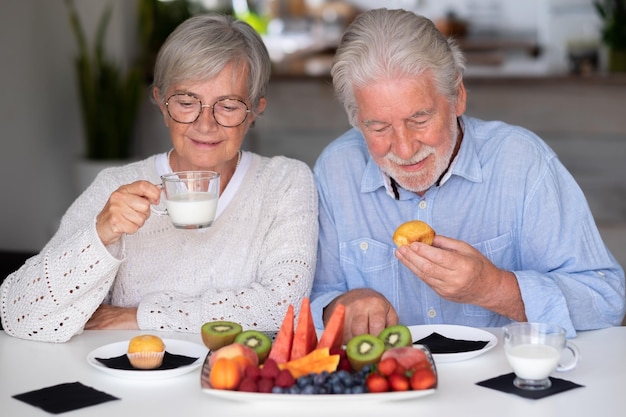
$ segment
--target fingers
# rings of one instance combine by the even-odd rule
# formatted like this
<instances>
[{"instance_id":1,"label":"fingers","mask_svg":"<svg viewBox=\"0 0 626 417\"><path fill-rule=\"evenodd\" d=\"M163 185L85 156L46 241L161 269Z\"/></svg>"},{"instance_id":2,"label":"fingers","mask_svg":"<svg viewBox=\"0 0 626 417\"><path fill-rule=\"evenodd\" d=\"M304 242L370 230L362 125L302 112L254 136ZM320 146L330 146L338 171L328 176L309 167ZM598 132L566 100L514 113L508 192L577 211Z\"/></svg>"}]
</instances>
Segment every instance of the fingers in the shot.
<instances>
[{"instance_id":1,"label":"fingers","mask_svg":"<svg viewBox=\"0 0 626 417\"><path fill-rule=\"evenodd\" d=\"M131 308L119 307L102 304L93 314L84 327L85 330L124 329L138 329L137 319L136 318L137 308Z\"/></svg>"},{"instance_id":2,"label":"fingers","mask_svg":"<svg viewBox=\"0 0 626 417\"><path fill-rule=\"evenodd\" d=\"M131 184L122 186L113 192L102 210L97 217L96 222L96 228L102 242L106 245L113 243L118 240L124 234L133 234L142 226L150 215L150 205L159 203L161 191L159 187L146 181L138 181Z\"/></svg>"},{"instance_id":3,"label":"fingers","mask_svg":"<svg viewBox=\"0 0 626 417\"><path fill-rule=\"evenodd\" d=\"M369 289L359 289L350 291L343 296L341 303L345 305L346 309L346 315L344 331L344 342L348 341L354 336L366 333L377 335L386 327L398 323L398 317L395 310L386 298L376 291Z\"/></svg>"}]
</instances>

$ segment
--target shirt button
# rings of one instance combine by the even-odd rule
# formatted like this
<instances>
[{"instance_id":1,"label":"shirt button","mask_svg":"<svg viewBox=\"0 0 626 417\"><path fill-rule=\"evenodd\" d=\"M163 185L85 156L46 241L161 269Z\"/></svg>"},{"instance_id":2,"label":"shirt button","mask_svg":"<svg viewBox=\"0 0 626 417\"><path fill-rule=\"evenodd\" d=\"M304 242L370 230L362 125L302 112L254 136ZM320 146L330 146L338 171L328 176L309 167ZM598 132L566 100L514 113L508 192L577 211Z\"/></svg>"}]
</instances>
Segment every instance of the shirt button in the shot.
<instances>
[{"instance_id":1,"label":"shirt button","mask_svg":"<svg viewBox=\"0 0 626 417\"><path fill-rule=\"evenodd\" d=\"M418 205L419 208L422 209L426 209L427 205L426 201L425 200L421 200Z\"/></svg>"},{"instance_id":2,"label":"shirt button","mask_svg":"<svg viewBox=\"0 0 626 417\"><path fill-rule=\"evenodd\" d=\"M435 318L437 315L436 309L430 308L427 313L429 318Z\"/></svg>"},{"instance_id":3,"label":"shirt button","mask_svg":"<svg viewBox=\"0 0 626 417\"><path fill-rule=\"evenodd\" d=\"M368 243L366 242L361 242L360 244L360 248L362 251L366 251L368 248Z\"/></svg>"}]
</instances>

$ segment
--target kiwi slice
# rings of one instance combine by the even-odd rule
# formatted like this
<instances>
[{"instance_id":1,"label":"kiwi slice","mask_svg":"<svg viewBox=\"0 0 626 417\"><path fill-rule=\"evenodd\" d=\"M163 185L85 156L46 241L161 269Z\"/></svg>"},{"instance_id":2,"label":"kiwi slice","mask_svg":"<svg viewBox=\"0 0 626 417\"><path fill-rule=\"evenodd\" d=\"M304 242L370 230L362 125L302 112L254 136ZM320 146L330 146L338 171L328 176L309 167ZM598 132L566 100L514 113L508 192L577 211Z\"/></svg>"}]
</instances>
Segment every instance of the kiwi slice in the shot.
<instances>
[{"instance_id":1,"label":"kiwi slice","mask_svg":"<svg viewBox=\"0 0 626 417\"><path fill-rule=\"evenodd\" d=\"M254 330L246 330L236 335L234 342L243 344L253 349L256 353L259 359L259 363L263 363L269 354L272 346L272 342L269 336L262 332Z\"/></svg>"},{"instance_id":2,"label":"kiwi slice","mask_svg":"<svg viewBox=\"0 0 626 417\"><path fill-rule=\"evenodd\" d=\"M399 324L397 325L390 326L382 330L377 337L383 341L385 346L385 350L397 347L412 346L412 336L410 331L408 327L404 325Z\"/></svg>"},{"instance_id":3,"label":"kiwi slice","mask_svg":"<svg viewBox=\"0 0 626 417\"><path fill-rule=\"evenodd\" d=\"M353 369L359 371L367 365L377 363L385 350L385 343L379 338L370 334L364 334L355 336L346 344L346 355Z\"/></svg>"},{"instance_id":4,"label":"kiwi slice","mask_svg":"<svg viewBox=\"0 0 626 417\"><path fill-rule=\"evenodd\" d=\"M237 335L242 332L242 326L237 323L229 321L211 321L203 324L201 328L201 334L203 342L211 351L213 351L232 343Z\"/></svg>"}]
</instances>

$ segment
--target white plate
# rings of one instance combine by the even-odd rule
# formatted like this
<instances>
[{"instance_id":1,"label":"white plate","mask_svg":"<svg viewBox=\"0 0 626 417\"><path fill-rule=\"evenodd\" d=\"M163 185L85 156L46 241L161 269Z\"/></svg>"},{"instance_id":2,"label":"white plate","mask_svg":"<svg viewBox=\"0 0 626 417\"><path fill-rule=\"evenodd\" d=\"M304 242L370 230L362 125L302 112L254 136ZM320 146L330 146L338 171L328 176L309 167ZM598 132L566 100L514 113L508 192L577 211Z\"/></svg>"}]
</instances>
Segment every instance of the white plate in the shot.
<instances>
[{"instance_id":1,"label":"white plate","mask_svg":"<svg viewBox=\"0 0 626 417\"><path fill-rule=\"evenodd\" d=\"M239 402L270 402L274 401L287 402L320 401L343 401L370 402L378 402L395 401L418 398L432 394L436 391L438 380L434 388L426 390L416 390L397 392L352 394L289 394L257 393L212 389L209 382L210 370L208 364L209 360L208 355L201 371L201 387L203 392L212 396ZM433 371L438 378L436 367L433 359L429 351L420 345L416 345L416 347L424 350Z\"/></svg>"},{"instance_id":2,"label":"white plate","mask_svg":"<svg viewBox=\"0 0 626 417\"><path fill-rule=\"evenodd\" d=\"M413 341L420 340L435 332L449 338L464 340L481 341L489 342L482 349L472 351L456 353L432 353L432 357L436 363L441 363L461 361L476 357L488 351L497 345L498 340L496 336L489 332L484 330L472 327L456 325L447 325L442 324L438 325L422 325L408 326L411 332Z\"/></svg>"},{"instance_id":3,"label":"white plate","mask_svg":"<svg viewBox=\"0 0 626 417\"><path fill-rule=\"evenodd\" d=\"M260 402L269 401L292 402L321 401L325 402L332 401L346 401L355 402L355 404L361 404L364 402L379 402L404 400L417 398L429 395L434 393L436 389L390 392L385 393L347 394L317 394L313 395L297 394L274 394L254 393L203 388L203 392L213 396L234 401L245 402Z\"/></svg>"},{"instance_id":4,"label":"white plate","mask_svg":"<svg viewBox=\"0 0 626 417\"><path fill-rule=\"evenodd\" d=\"M118 342L102 346L94 350L87 355L87 362L92 366L99 370L112 375L129 379L144 380L151 380L167 378L181 375L193 371L201 366L209 350L205 346L191 342L173 339L163 339L166 346L166 351L172 354L176 354L199 358L196 361L188 365L172 369L160 370L124 370L109 368L100 362L95 358L110 358L119 356L125 354L128 348L129 341Z\"/></svg>"}]
</instances>

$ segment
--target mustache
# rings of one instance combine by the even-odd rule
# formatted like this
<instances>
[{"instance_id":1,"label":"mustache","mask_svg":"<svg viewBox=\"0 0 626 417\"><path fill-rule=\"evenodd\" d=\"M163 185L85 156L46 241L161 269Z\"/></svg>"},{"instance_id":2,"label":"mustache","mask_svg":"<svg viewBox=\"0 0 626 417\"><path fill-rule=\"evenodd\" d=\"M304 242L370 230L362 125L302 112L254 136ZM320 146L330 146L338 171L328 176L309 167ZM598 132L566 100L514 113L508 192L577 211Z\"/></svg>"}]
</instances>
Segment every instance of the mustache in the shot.
<instances>
[{"instance_id":1,"label":"mustache","mask_svg":"<svg viewBox=\"0 0 626 417\"><path fill-rule=\"evenodd\" d=\"M421 161L430 155L435 153L435 149L429 146L422 146L419 151L415 154L409 159L404 159L390 152L386 156L385 154L385 159L389 162L398 165L412 165L417 163Z\"/></svg>"}]
</instances>

